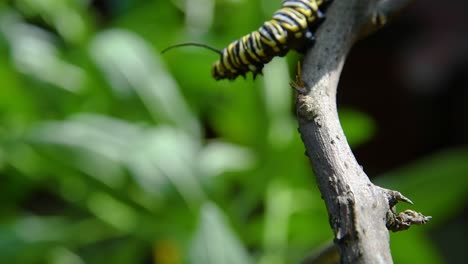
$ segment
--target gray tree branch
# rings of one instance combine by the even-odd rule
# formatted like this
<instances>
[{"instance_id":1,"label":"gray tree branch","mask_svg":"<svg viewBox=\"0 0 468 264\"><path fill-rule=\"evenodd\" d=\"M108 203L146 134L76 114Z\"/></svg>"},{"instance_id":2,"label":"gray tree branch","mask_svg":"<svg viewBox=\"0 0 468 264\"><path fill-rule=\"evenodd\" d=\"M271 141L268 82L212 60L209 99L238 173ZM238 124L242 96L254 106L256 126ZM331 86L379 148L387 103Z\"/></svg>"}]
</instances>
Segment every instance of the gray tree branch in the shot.
<instances>
[{"instance_id":1,"label":"gray tree branch","mask_svg":"<svg viewBox=\"0 0 468 264\"><path fill-rule=\"evenodd\" d=\"M410 0L334 0L327 12L327 19L318 31L318 39L314 47L307 52L303 63L302 72L296 81L296 106L299 122L299 130L317 178L317 182L328 210L330 223L334 231L336 244L339 250L342 263L393 263L390 251L388 229L395 231L406 229L412 224L422 224L430 219L417 212L396 213L395 206L398 201L412 202L398 192L384 189L372 184L352 153L340 124L336 106L336 92L339 79L347 54L356 40L385 23L387 18Z\"/></svg>"}]
</instances>

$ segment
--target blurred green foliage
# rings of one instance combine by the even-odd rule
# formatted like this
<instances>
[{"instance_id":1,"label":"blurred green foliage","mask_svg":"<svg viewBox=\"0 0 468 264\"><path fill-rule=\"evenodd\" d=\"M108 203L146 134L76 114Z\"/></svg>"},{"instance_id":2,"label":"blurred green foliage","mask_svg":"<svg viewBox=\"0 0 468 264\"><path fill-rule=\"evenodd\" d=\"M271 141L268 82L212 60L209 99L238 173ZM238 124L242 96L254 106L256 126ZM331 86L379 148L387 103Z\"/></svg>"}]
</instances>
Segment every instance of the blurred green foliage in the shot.
<instances>
[{"instance_id":1,"label":"blurred green foliage","mask_svg":"<svg viewBox=\"0 0 468 264\"><path fill-rule=\"evenodd\" d=\"M15 0L0 4L0 166L0 263L153 263L164 264L187 263L299 263L311 250L332 239L326 211L317 189L297 131L292 108L292 91L288 88L289 68L285 59L276 59L266 67L264 78L216 82L210 76L210 67L217 55L195 48L179 49L161 57L159 51L172 44L187 41L197 41L219 47L255 28L280 5L269 1L213 0L157 1ZM462 209L467 184L468 151L457 150L442 153L380 178L382 186L400 190L415 201L419 209L435 218L430 225L394 235L395 263L440 263L444 262L424 233ZM350 143L356 146L369 140L376 128L371 119L363 113L349 109L341 111L341 118Z\"/></svg>"}]
</instances>

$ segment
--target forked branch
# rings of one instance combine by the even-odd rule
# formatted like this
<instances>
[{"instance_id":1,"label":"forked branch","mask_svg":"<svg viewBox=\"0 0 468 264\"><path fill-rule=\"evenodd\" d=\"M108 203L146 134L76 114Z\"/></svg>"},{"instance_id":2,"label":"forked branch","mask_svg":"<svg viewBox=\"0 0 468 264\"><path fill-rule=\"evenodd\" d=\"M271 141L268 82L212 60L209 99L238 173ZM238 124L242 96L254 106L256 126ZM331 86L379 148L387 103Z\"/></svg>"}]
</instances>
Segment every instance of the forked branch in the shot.
<instances>
[{"instance_id":1,"label":"forked branch","mask_svg":"<svg viewBox=\"0 0 468 264\"><path fill-rule=\"evenodd\" d=\"M353 155L339 122L336 105L336 91L341 71L348 53L355 41L384 24L390 16L410 0L335 0L327 12L327 19L318 31L318 38L314 47L306 54L299 80L295 84L297 92L296 105L299 121L299 130L317 178L318 185L326 204L331 225L335 235L335 243L339 250L342 263L393 263L390 251L388 229L395 231L406 229L413 224L424 224L430 219L417 212L408 211L398 214L395 209L397 201L412 202L398 192L384 189L372 184Z\"/></svg>"}]
</instances>

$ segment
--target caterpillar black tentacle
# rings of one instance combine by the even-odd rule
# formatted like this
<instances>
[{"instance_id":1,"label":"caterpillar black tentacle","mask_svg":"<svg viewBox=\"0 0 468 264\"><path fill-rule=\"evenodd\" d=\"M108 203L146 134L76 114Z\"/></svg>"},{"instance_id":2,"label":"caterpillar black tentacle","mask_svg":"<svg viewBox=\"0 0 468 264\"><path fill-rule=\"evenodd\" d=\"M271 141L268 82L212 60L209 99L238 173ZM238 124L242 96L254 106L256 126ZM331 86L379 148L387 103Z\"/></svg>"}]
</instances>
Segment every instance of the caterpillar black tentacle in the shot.
<instances>
[{"instance_id":1,"label":"caterpillar black tentacle","mask_svg":"<svg viewBox=\"0 0 468 264\"><path fill-rule=\"evenodd\" d=\"M324 18L324 8L333 0L282 0L282 8L274 13L272 19L267 21L256 31L250 33L231 43L221 51L204 44L192 43L185 43L172 46L164 50L165 51L176 47L185 46L197 46L207 48L220 54L220 59L216 61L212 69L212 75L216 80L225 79L233 80L240 76L244 77L249 72L253 72L253 78L262 73L263 66L273 59L276 56L284 56L292 49L302 53L315 42L315 37L314 32Z\"/></svg>"},{"instance_id":2,"label":"caterpillar black tentacle","mask_svg":"<svg viewBox=\"0 0 468 264\"><path fill-rule=\"evenodd\" d=\"M163 54L170 50L174 48L177 48L185 46L195 46L205 48L212 51L222 55L222 51L220 50L205 44L198 43L192 42L188 42L186 43L176 44L168 47L166 48L162 51L160 52Z\"/></svg>"}]
</instances>

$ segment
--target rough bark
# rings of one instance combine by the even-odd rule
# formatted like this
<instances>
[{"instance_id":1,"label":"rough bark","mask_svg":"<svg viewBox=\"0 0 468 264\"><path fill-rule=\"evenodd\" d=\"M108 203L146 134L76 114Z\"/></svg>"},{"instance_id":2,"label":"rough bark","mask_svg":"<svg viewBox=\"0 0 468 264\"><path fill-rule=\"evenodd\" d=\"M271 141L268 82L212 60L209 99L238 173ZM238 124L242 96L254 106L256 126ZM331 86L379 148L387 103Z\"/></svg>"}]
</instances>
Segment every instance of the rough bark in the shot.
<instances>
[{"instance_id":1,"label":"rough bark","mask_svg":"<svg viewBox=\"0 0 468 264\"><path fill-rule=\"evenodd\" d=\"M393 10L391 0L335 0L328 9L326 22L318 29L318 38L314 47L308 51L305 57L300 75L294 84L297 91L296 106L299 122L299 130L314 170L319 188L325 201L329 216L329 220L335 235L335 243L339 250L342 263L393 263L390 251L388 229L395 231L406 229L412 224L421 224L430 219L414 211L397 214L394 207L398 201L412 202L398 192L384 189L372 184L352 153L340 124L336 106L336 90L345 59L354 42L385 22L387 17L410 0L394 0Z\"/></svg>"}]
</instances>

